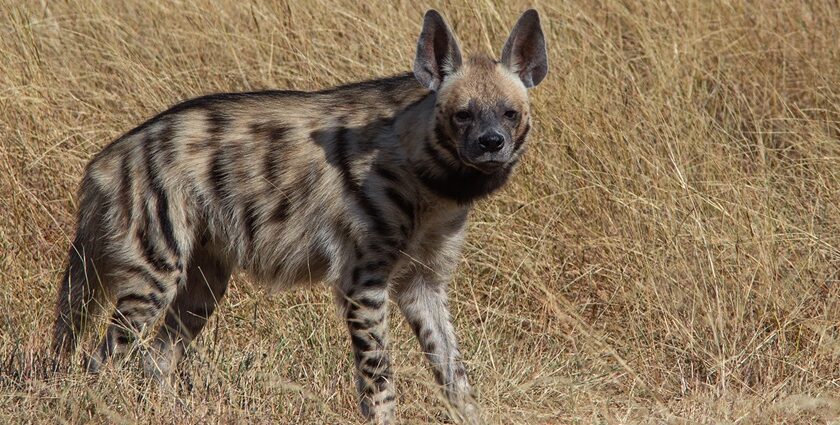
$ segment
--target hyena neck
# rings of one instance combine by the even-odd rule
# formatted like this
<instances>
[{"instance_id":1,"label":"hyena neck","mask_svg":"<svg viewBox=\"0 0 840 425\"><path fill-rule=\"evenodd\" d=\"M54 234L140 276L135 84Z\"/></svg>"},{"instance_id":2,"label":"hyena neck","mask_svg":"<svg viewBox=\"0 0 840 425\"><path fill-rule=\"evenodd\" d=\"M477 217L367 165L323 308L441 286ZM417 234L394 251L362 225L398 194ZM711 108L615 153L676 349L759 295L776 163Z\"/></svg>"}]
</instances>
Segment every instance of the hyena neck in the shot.
<instances>
[{"instance_id":1,"label":"hyena neck","mask_svg":"<svg viewBox=\"0 0 840 425\"><path fill-rule=\"evenodd\" d=\"M459 142L450 138L437 120L436 97L435 93L431 93L426 98L404 112L402 117L409 130L401 132L413 174L424 187L434 195L445 200L464 205L468 205L497 191L506 183L517 160L514 160L492 173L486 173L465 165L461 160L456 147Z\"/></svg>"}]
</instances>

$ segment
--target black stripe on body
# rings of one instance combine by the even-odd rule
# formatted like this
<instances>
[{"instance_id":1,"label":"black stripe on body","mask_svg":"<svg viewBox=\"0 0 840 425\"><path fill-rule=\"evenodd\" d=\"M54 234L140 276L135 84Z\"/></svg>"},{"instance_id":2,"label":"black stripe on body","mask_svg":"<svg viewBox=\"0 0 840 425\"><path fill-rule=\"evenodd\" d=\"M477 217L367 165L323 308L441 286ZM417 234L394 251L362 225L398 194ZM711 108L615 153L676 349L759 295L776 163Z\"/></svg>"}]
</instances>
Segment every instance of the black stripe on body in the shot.
<instances>
[{"instance_id":1,"label":"black stripe on body","mask_svg":"<svg viewBox=\"0 0 840 425\"><path fill-rule=\"evenodd\" d=\"M223 148L218 148L212 158L208 177L212 187L213 192L220 204L223 204L230 199L230 192L227 186L229 177L228 162L225 152Z\"/></svg>"},{"instance_id":2,"label":"black stripe on body","mask_svg":"<svg viewBox=\"0 0 840 425\"><path fill-rule=\"evenodd\" d=\"M136 233L136 237L139 241L141 246L144 259L149 264L157 271L167 273L172 272L176 270L174 266L170 264L164 259L160 257L156 251L155 246L150 238L148 233L149 221L148 207L144 206L140 224L137 229Z\"/></svg>"},{"instance_id":3,"label":"black stripe on body","mask_svg":"<svg viewBox=\"0 0 840 425\"><path fill-rule=\"evenodd\" d=\"M247 248L252 249L255 238L257 217L257 208L254 201L248 201L242 211Z\"/></svg>"},{"instance_id":4,"label":"black stripe on body","mask_svg":"<svg viewBox=\"0 0 840 425\"><path fill-rule=\"evenodd\" d=\"M160 158L164 167L170 167L174 162L176 153L174 136L175 138L175 130L174 125L171 121L167 123L160 132L157 137L158 141L158 147L160 154Z\"/></svg>"},{"instance_id":5,"label":"black stripe on body","mask_svg":"<svg viewBox=\"0 0 840 425\"><path fill-rule=\"evenodd\" d=\"M212 109L208 111L207 118L207 130L210 141L217 148L222 136L225 132L231 121L231 118L217 109Z\"/></svg>"},{"instance_id":6,"label":"black stripe on body","mask_svg":"<svg viewBox=\"0 0 840 425\"><path fill-rule=\"evenodd\" d=\"M389 227L382 217L381 213L372 200L354 179L351 168L351 164L347 149L349 142L347 136L348 131L346 127L341 127L336 131L335 146L335 154L336 160L345 188L355 199L358 205L369 219L371 223L373 231L380 236L386 236L390 235L391 231Z\"/></svg>"},{"instance_id":7,"label":"black stripe on body","mask_svg":"<svg viewBox=\"0 0 840 425\"><path fill-rule=\"evenodd\" d=\"M156 162L155 153L157 147L154 139L150 135L145 141L146 169L149 187L156 199L158 221L162 235L167 246L176 257L180 257L179 249L174 236L174 231L169 213L169 202L159 174L159 168Z\"/></svg>"},{"instance_id":8,"label":"black stripe on body","mask_svg":"<svg viewBox=\"0 0 840 425\"><path fill-rule=\"evenodd\" d=\"M409 222L413 224L415 219L415 208L413 204L395 189L390 187L385 190L385 193L390 202L397 206L402 212Z\"/></svg>"},{"instance_id":9,"label":"black stripe on body","mask_svg":"<svg viewBox=\"0 0 840 425\"><path fill-rule=\"evenodd\" d=\"M286 221L289 217L290 202L285 196L284 194L280 194L271 216L271 222L281 223Z\"/></svg>"},{"instance_id":10,"label":"black stripe on body","mask_svg":"<svg viewBox=\"0 0 840 425\"><path fill-rule=\"evenodd\" d=\"M119 202L124 215L126 228L130 227L133 217L134 200L132 172L130 164L130 158L129 154L125 154L122 159L120 173L121 176L120 183Z\"/></svg>"},{"instance_id":11,"label":"black stripe on body","mask_svg":"<svg viewBox=\"0 0 840 425\"><path fill-rule=\"evenodd\" d=\"M400 179L396 172L386 167L381 164L377 163L374 168L373 172L389 182L396 184L400 182Z\"/></svg>"},{"instance_id":12,"label":"black stripe on body","mask_svg":"<svg viewBox=\"0 0 840 425\"><path fill-rule=\"evenodd\" d=\"M285 142L292 128L278 123L251 123L250 130L253 136L257 139L261 139L265 144L267 150L263 158L263 173L266 180L273 186L277 184L278 175L282 160L281 158L282 154L288 147Z\"/></svg>"},{"instance_id":13,"label":"black stripe on body","mask_svg":"<svg viewBox=\"0 0 840 425\"><path fill-rule=\"evenodd\" d=\"M435 166L445 172L456 173L460 170L459 164L455 163L451 160L446 159L438 150L438 149L434 147L433 142L427 139L425 142L423 149L425 154L432 160Z\"/></svg>"}]
</instances>

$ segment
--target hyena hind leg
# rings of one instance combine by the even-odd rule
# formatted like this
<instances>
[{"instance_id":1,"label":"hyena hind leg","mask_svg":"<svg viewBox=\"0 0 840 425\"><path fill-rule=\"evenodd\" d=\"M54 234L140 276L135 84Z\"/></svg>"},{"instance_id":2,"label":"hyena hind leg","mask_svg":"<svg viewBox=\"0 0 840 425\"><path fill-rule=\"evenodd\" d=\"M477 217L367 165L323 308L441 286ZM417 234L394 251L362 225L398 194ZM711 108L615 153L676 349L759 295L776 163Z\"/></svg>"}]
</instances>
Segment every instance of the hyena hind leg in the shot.
<instances>
[{"instance_id":1,"label":"hyena hind leg","mask_svg":"<svg viewBox=\"0 0 840 425\"><path fill-rule=\"evenodd\" d=\"M225 260L206 246L201 246L193 253L191 262L187 270L187 281L185 286L178 289L175 299L167 312L165 320L155 340L153 349L145 359L145 369L147 374L161 381L168 379L183 357L189 344L198 336L226 292L232 268Z\"/></svg>"},{"instance_id":2,"label":"hyena hind leg","mask_svg":"<svg viewBox=\"0 0 840 425\"><path fill-rule=\"evenodd\" d=\"M175 295L178 283L182 277L183 271L177 269L153 272L142 267L134 266L124 266L114 273L112 291L116 297L116 307L104 336L98 348L88 361L87 370L92 373L96 373L113 357L120 357L127 351L129 343L158 320L171 303Z\"/></svg>"}]
</instances>

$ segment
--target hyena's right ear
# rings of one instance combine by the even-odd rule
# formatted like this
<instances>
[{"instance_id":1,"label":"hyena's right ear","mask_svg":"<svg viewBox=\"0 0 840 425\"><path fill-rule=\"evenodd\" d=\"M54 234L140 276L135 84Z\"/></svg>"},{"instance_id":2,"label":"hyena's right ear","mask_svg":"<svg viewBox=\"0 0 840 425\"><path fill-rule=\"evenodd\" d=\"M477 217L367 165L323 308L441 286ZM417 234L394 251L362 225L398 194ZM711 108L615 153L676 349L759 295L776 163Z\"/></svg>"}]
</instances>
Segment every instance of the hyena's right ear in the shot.
<instances>
[{"instance_id":1,"label":"hyena's right ear","mask_svg":"<svg viewBox=\"0 0 840 425\"><path fill-rule=\"evenodd\" d=\"M442 16L436 10L428 10L424 17L422 32L419 37L413 71L416 78L423 86L433 91L439 88L445 76L454 72L460 67L462 62L460 49L456 40Z\"/></svg>"}]
</instances>

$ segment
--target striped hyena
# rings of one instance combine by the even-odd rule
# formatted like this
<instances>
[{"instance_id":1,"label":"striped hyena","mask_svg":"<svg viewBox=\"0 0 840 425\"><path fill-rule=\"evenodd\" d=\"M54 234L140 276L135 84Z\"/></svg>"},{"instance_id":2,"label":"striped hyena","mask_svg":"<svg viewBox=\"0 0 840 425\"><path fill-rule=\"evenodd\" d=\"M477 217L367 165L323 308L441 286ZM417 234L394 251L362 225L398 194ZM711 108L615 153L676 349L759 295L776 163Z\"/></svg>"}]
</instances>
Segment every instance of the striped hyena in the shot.
<instances>
[{"instance_id":1,"label":"striped hyena","mask_svg":"<svg viewBox=\"0 0 840 425\"><path fill-rule=\"evenodd\" d=\"M457 261L470 205L503 186L523 152L531 121L526 89L538 85L547 73L546 47L537 11L529 10L518 20L497 61L487 56L462 57L458 43L439 13L426 12L412 73L314 92L278 91L210 95L186 101L152 118L107 146L89 162L81 185L77 230L59 292L54 339L55 352L62 357L73 351L92 307L115 299L115 309L101 343L86 365L94 373L112 356L125 352L132 336L164 319L146 360L146 371L161 379L168 376L223 297L232 271L242 268L258 280L284 287L321 280L331 285L350 334L363 415L379 423L393 422L395 400L387 334L387 300L392 296L415 333L452 408L463 420L477 421L477 410L460 356L447 305L447 282Z\"/></svg>"}]
</instances>

